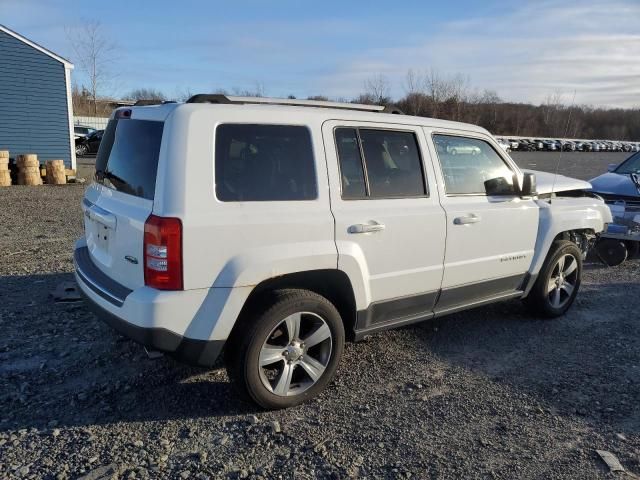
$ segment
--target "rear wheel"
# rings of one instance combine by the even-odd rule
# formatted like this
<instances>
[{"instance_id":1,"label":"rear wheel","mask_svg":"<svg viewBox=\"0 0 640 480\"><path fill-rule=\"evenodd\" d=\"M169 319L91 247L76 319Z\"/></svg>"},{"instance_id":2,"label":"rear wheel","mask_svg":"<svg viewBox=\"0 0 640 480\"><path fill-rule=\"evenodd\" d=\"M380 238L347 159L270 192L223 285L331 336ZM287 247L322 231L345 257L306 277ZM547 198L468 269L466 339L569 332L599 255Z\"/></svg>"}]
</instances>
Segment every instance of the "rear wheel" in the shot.
<instances>
[{"instance_id":1,"label":"rear wheel","mask_svg":"<svg viewBox=\"0 0 640 480\"><path fill-rule=\"evenodd\" d=\"M306 401L320 393L333 378L343 351L345 335L342 320L337 310L326 298L307 290L283 290L275 292L242 320L226 348L225 359L229 376L236 387L263 408L272 409L286 408Z\"/></svg>"},{"instance_id":2,"label":"rear wheel","mask_svg":"<svg viewBox=\"0 0 640 480\"><path fill-rule=\"evenodd\" d=\"M82 144L76 146L76 155L81 156L83 156L87 154L88 152L88 148L86 145Z\"/></svg>"},{"instance_id":3,"label":"rear wheel","mask_svg":"<svg viewBox=\"0 0 640 480\"><path fill-rule=\"evenodd\" d=\"M526 305L532 310L547 317L551 318L563 315L572 305L580 287L582 267L582 255L578 247L572 242L565 240L561 240L553 243L534 286L525 300Z\"/></svg>"}]
</instances>

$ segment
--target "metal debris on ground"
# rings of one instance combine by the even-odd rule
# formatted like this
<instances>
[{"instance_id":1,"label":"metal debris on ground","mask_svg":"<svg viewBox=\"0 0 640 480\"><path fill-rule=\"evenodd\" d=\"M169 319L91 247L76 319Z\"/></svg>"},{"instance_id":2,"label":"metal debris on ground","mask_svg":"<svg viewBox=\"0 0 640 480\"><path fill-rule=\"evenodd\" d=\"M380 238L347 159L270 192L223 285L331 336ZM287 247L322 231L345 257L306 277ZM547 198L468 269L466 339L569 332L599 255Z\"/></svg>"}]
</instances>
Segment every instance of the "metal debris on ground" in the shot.
<instances>
[{"instance_id":1,"label":"metal debris on ground","mask_svg":"<svg viewBox=\"0 0 640 480\"><path fill-rule=\"evenodd\" d=\"M601 458L607 465L612 472L625 472L624 468L615 455L607 451L601 450L595 450Z\"/></svg>"},{"instance_id":2,"label":"metal debris on ground","mask_svg":"<svg viewBox=\"0 0 640 480\"><path fill-rule=\"evenodd\" d=\"M75 282L62 282L57 285L55 289L51 294L53 297L55 302L77 302L82 300L82 298Z\"/></svg>"},{"instance_id":3,"label":"metal debris on ground","mask_svg":"<svg viewBox=\"0 0 640 480\"><path fill-rule=\"evenodd\" d=\"M158 359L163 357L164 356L163 352L158 351L154 350L150 350L145 347L144 346L144 350L148 358L152 360Z\"/></svg>"}]
</instances>

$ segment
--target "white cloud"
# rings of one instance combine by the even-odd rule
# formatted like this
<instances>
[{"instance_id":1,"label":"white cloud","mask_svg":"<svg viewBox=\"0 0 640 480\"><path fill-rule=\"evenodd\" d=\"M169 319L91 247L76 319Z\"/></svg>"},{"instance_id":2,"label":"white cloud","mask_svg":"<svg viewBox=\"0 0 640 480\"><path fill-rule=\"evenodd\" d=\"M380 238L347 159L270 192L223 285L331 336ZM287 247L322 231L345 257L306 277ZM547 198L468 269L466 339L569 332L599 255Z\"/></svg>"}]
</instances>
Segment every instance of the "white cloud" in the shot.
<instances>
[{"instance_id":1,"label":"white cloud","mask_svg":"<svg viewBox=\"0 0 640 480\"><path fill-rule=\"evenodd\" d=\"M384 74L392 81L395 95L402 95L402 83L407 70L434 68L444 73L470 75L472 86L495 90L504 98L511 101L542 102L550 93L563 92L565 102L570 102L575 93L575 103L627 107L640 106L640 35L637 22L640 17L640 3L619 1L606 4L591 2L570 3L564 2L538 2L501 15L494 12L490 17L464 19L443 25L435 32L411 43L391 48L371 48L362 52L358 59L341 65L338 71L319 79L330 95L352 95L359 92L366 78L378 73Z\"/></svg>"}]
</instances>

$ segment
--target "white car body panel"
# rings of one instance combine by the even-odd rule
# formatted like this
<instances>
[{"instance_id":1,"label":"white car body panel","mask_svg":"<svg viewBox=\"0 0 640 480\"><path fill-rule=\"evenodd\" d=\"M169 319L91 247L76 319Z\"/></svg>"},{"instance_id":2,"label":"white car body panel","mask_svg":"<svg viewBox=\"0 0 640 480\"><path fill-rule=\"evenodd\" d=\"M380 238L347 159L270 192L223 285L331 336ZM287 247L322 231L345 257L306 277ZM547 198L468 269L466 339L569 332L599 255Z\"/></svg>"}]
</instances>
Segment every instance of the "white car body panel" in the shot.
<instances>
[{"instance_id":1,"label":"white car body panel","mask_svg":"<svg viewBox=\"0 0 640 480\"><path fill-rule=\"evenodd\" d=\"M537 191L539 195L549 194L553 192L557 193L558 192L580 190L587 190L591 189L591 184L586 181L552 173L526 169L521 170L527 173L533 173L536 175Z\"/></svg>"},{"instance_id":2,"label":"white car body panel","mask_svg":"<svg viewBox=\"0 0 640 480\"><path fill-rule=\"evenodd\" d=\"M345 200L341 199L341 183L333 131L339 127L372 127L371 123L343 120L329 120L324 123L322 130L327 158L332 211L335 218L335 239L339 255L338 268L346 272L350 278L359 278L354 284L362 286L356 294L357 309L363 309L373 302L405 296L438 291L442 278L446 226L444 211L439 204L432 162L429 157L425 139L420 127L386 123L375 124L376 128L408 131L414 133L422 152L430 196L422 198L408 198ZM384 225L383 231L359 234L349 233L351 225L377 223Z\"/></svg>"},{"instance_id":3,"label":"white car body panel","mask_svg":"<svg viewBox=\"0 0 640 480\"><path fill-rule=\"evenodd\" d=\"M221 202L215 198L214 157L214 136L216 127L223 118L225 123L247 123L247 116L243 109L232 108L219 117L210 113L200 105L183 105L165 123L166 138L162 139L167 148L160 158L153 213L160 216L181 218L183 225L183 252L184 288L239 287L255 285L266 279L298 271L337 268L337 254L333 234L333 217L330 210L328 184L318 180L318 199L309 201ZM282 124L282 119L268 111L257 111L251 117L253 122L263 124ZM327 172L322 145L316 139L313 143L316 173ZM300 119L286 121L290 125L309 126L309 122ZM190 188L175 188L175 185L188 185Z\"/></svg>"},{"instance_id":4,"label":"white car body panel","mask_svg":"<svg viewBox=\"0 0 640 480\"><path fill-rule=\"evenodd\" d=\"M560 197L548 201L544 200L536 200L539 207L540 223L536 240L535 253L528 273L538 275L551 245L558 235L564 232L575 230L588 230L598 233L603 231L608 223L612 222L611 212L606 204L598 199L586 197Z\"/></svg>"},{"instance_id":5,"label":"white car body panel","mask_svg":"<svg viewBox=\"0 0 640 480\"><path fill-rule=\"evenodd\" d=\"M441 289L476 283L492 279L523 275L527 272L534 252L535 238L538 228L538 214L536 204L530 199L521 199L515 196L503 197L488 197L484 195L447 195L441 169L438 164L439 189L440 201L446 211L447 221L447 236L444 275ZM492 136L465 132L466 136L483 140L489 143L521 182L522 175L515 163L499 146ZM425 129L425 133L430 139L433 134L463 134L458 130L436 129ZM477 223L458 225L454 223L456 218L475 215L480 219ZM431 144L433 158L438 158L435 150Z\"/></svg>"}]
</instances>

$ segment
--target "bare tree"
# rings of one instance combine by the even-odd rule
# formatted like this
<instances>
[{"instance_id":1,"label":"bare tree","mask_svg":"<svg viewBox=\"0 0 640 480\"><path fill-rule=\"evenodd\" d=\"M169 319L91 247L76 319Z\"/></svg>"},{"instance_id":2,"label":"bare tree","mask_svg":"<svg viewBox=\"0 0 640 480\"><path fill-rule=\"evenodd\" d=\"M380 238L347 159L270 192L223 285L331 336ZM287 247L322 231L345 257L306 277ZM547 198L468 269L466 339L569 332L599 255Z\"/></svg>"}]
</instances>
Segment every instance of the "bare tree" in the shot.
<instances>
[{"instance_id":1,"label":"bare tree","mask_svg":"<svg viewBox=\"0 0 640 480\"><path fill-rule=\"evenodd\" d=\"M406 95L404 104L408 113L414 115L419 115L423 114L427 102L427 98L425 94L426 86L426 81L424 77L412 69L408 69L405 79L405 89Z\"/></svg>"},{"instance_id":2,"label":"bare tree","mask_svg":"<svg viewBox=\"0 0 640 480\"><path fill-rule=\"evenodd\" d=\"M167 99L163 92L157 89L151 88L138 88L131 91L125 98L132 100L150 100L163 101Z\"/></svg>"},{"instance_id":3,"label":"bare tree","mask_svg":"<svg viewBox=\"0 0 640 480\"><path fill-rule=\"evenodd\" d=\"M266 91L264 85L260 82L256 82L254 88L255 89L242 89L238 87L234 87L232 90L234 94L238 96L253 97L266 97Z\"/></svg>"},{"instance_id":4,"label":"bare tree","mask_svg":"<svg viewBox=\"0 0 640 480\"><path fill-rule=\"evenodd\" d=\"M364 81L364 87L365 91L364 96L370 98L372 102L381 105L390 103L390 88L388 79L383 74L378 74Z\"/></svg>"},{"instance_id":5,"label":"bare tree","mask_svg":"<svg viewBox=\"0 0 640 480\"><path fill-rule=\"evenodd\" d=\"M116 46L108 40L103 31L100 22L96 20L85 22L79 30L72 33L67 31L69 37L76 56L76 61L79 65L81 69L87 76L89 85L86 87L90 94L93 107L94 114L97 114L97 100L99 95L107 85L113 78L113 73L110 68L114 60Z\"/></svg>"}]
</instances>

